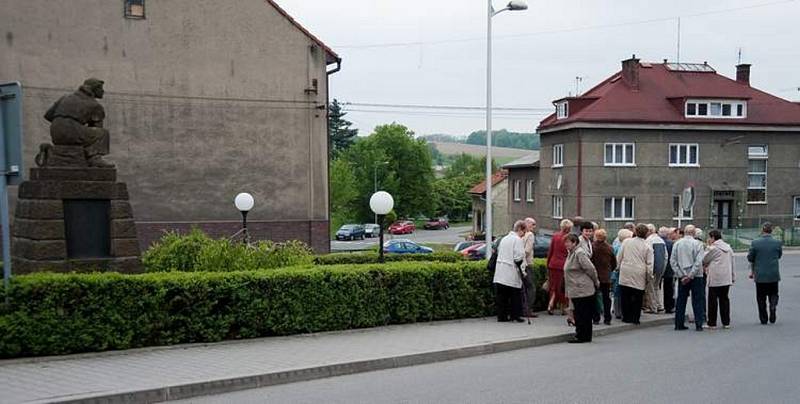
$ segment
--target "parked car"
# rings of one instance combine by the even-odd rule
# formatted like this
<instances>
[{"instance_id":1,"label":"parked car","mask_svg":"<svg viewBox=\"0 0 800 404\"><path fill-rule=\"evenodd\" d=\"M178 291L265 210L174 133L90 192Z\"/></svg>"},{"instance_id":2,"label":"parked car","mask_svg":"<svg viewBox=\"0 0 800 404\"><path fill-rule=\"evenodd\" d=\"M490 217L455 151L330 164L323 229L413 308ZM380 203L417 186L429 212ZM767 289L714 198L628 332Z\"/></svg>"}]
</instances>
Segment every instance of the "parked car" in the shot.
<instances>
[{"instance_id":1,"label":"parked car","mask_svg":"<svg viewBox=\"0 0 800 404\"><path fill-rule=\"evenodd\" d=\"M548 234L537 234L535 239L534 250L534 258L546 258L549 250L552 239L552 235Z\"/></svg>"},{"instance_id":2,"label":"parked car","mask_svg":"<svg viewBox=\"0 0 800 404\"><path fill-rule=\"evenodd\" d=\"M380 227L378 224L374 224L370 223L372 224L364 224L363 226L365 230L365 236L368 237L379 237Z\"/></svg>"},{"instance_id":3,"label":"parked car","mask_svg":"<svg viewBox=\"0 0 800 404\"><path fill-rule=\"evenodd\" d=\"M464 241L457 244L456 244L453 251L458 252L460 252L467 248L476 244L483 243L480 241Z\"/></svg>"},{"instance_id":4,"label":"parked car","mask_svg":"<svg viewBox=\"0 0 800 404\"><path fill-rule=\"evenodd\" d=\"M414 232L416 228L414 222L410 221L399 221L392 224L389 228L389 232L392 234L410 234Z\"/></svg>"},{"instance_id":5,"label":"parked car","mask_svg":"<svg viewBox=\"0 0 800 404\"><path fill-rule=\"evenodd\" d=\"M480 257L485 257L485 243L479 242L468 247L460 251L463 256L468 259L475 260L482 258ZM481 249L483 249L483 252L480 252Z\"/></svg>"},{"instance_id":6,"label":"parked car","mask_svg":"<svg viewBox=\"0 0 800 404\"><path fill-rule=\"evenodd\" d=\"M431 219L425 222L424 229L429 230L449 229L449 222L447 218L440 218L436 219Z\"/></svg>"},{"instance_id":7,"label":"parked car","mask_svg":"<svg viewBox=\"0 0 800 404\"><path fill-rule=\"evenodd\" d=\"M433 253L433 249L425 246L422 246L412 241L405 239L394 239L387 241L384 245L384 252L389 253L406 254L425 253L423 254Z\"/></svg>"},{"instance_id":8,"label":"parked car","mask_svg":"<svg viewBox=\"0 0 800 404\"><path fill-rule=\"evenodd\" d=\"M364 239L365 235L365 230L363 226L356 224L347 224L340 227L340 228L336 233L336 240L347 240Z\"/></svg>"}]
</instances>

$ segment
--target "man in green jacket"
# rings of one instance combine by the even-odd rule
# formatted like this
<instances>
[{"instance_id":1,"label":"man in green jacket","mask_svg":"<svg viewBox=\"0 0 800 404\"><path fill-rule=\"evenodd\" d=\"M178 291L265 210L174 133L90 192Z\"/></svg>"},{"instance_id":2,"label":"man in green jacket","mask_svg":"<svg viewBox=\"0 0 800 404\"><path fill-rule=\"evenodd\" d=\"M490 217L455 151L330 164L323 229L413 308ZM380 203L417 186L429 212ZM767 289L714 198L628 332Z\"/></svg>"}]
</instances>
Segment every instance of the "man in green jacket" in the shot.
<instances>
[{"instance_id":1,"label":"man in green jacket","mask_svg":"<svg viewBox=\"0 0 800 404\"><path fill-rule=\"evenodd\" d=\"M767 222L763 224L761 237L752 242L747 258L753 267L750 276L756 283L756 296L761 324L776 323L776 309L778 302L778 284L780 280L779 261L782 256L782 243L772 237L772 224ZM766 303L769 298L769 316L768 318Z\"/></svg>"}]
</instances>

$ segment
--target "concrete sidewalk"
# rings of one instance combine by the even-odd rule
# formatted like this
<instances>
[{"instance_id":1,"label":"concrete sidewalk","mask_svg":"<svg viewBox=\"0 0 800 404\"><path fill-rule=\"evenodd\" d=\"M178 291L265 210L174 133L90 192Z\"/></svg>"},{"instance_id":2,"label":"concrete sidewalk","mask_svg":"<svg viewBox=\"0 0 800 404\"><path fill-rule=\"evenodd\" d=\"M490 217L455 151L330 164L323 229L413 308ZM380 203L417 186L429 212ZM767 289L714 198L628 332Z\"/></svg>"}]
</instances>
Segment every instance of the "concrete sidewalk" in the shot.
<instances>
[{"instance_id":1,"label":"concrete sidewalk","mask_svg":"<svg viewBox=\"0 0 800 404\"><path fill-rule=\"evenodd\" d=\"M498 323L492 318L410 324L338 332L215 343L149 348L117 352L0 361L0 403L78 402L105 403L155 402L376 370L429 363L562 342L571 337L574 330L566 325L565 317L543 315L531 324ZM632 326L616 322L611 326L595 326L595 335L599 336L646 327L671 324L672 316L643 316L642 325Z\"/></svg>"}]
</instances>

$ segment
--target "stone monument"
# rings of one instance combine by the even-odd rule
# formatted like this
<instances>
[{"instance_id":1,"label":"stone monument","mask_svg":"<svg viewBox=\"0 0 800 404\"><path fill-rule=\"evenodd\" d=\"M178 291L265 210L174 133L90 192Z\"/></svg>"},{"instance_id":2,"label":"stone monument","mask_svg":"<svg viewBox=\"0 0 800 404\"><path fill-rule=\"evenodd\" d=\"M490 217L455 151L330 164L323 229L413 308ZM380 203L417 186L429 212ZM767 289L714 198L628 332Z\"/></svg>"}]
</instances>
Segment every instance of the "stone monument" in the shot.
<instances>
[{"instance_id":1,"label":"stone monument","mask_svg":"<svg viewBox=\"0 0 800 404\"><path fill-rule=\"evenodd\" d=\"M140 251L126 184L117 181L117 169L101 157L109 153L109 131L103 127L105 110L97 100L104 96L103 81L91 77L74 93L62 97L43 116L51 123L50 130L52 144L41 144L35 160L39 167L30 169L30 178L19 186L12 237L12 256L16 274L46 271L66 272L77 271L115 271L129 273L141 271Z\"/></svg>"}]
</instances>

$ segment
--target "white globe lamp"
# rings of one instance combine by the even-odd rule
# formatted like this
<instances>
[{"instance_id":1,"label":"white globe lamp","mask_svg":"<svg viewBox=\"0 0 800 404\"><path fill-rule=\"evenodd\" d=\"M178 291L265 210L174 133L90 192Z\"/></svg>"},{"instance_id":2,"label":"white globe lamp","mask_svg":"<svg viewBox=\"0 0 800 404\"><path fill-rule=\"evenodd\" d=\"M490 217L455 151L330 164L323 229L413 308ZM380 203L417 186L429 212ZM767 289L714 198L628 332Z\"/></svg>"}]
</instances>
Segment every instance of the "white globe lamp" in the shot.
<instances>
[{"instance_id":1,"label":"white globe lamp","mask_svg":"<svg viewBox=\"0 0 800 404\"><path fill-rule=\"evenodd\" d=\"M383 246L384 242L383 238L384 220L385 215L389 213L394 208L394 201L392 196L388 192L382 191L378 191L373 194L370 199L370 209L378 216L379 234L379 262L384 263L384 255Z\"/></svg>"}]
</instances>

